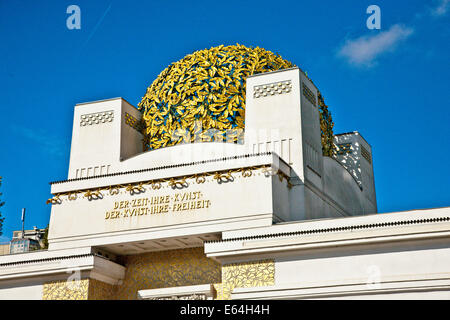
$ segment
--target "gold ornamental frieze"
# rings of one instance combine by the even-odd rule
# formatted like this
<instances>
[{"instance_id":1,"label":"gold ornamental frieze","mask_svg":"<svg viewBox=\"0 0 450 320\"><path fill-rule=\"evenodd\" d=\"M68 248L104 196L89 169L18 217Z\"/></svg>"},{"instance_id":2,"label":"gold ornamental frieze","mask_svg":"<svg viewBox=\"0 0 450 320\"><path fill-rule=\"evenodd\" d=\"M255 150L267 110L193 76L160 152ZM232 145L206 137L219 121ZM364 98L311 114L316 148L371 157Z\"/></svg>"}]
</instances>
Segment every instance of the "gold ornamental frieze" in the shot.
<instances>
[{"instance_id":1,"label":"gold ornamental frieze","mask_svg":"<svg viewBox=\"0 0 450 320\"><path fill-rule=\"evenodd\" d=\"M106 196L113 196L126 193L133 195L137 195L145 193L148 189L150 191L161 190L165 188L173 190L182 190L188 188L192 185L199 185L203 184L208 180L215 181L219 184L231 182L235 182L235 178L249 178L259 173L267 177L277 174L281 182L284 178L289 188L291 187L288 176L281 171L273 168L269 165L260 165L256 166L246 167L220 171L208 172L197 174L169 178L155 179L137 183L112 185L104 187L80 190L54 194L53 198L48 199L45 203L55 205L61 204L64 201L73 201L81 199L86 199L90 201L102 200ZM173 201L175 210L185 210L186 206L208 206L207 201L200 204L190 204L179 207L174 198ZM140 201L152 201L150 196L142 199L148 199ZM166 210L159 207L157 210ZM109 216L118 216L115 213ZM137 210L133 212L144 212ZM199 191L189 193L194 194Z\"/></svg>"}]
</instances>

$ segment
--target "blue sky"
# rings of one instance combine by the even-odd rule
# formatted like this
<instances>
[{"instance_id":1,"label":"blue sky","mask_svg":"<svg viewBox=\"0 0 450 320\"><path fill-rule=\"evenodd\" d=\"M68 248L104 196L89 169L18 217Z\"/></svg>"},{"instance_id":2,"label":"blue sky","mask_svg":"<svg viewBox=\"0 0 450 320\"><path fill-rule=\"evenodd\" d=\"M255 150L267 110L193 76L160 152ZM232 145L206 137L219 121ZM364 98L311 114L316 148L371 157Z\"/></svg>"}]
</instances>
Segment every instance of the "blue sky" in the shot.
<instances>
[{"instance_id":1,"label":"blue sky","mask_svg":"<svg viewBox=\"0 0 450 320\"><path fill-rule=\"evenodd\" d=\"M450 205L450 128L450 72L450 0L370 1L233 1L80 1L18 1L0 0L0 97L1 101L0 152L0 175L4 178L0 190L5 206L0 209L5 219L3 241L10 237L13 231L21 228L21 207L27 207L26 228L47 226L51 207L44 202L51 196L48 182L67 178L74 104L120 96L137 106L147 87L165 67L195 50L238 43L248 46L258 46L280 54L306 71L324 95L335 122L335 133L358 130L372 146L379 213ZM368 5L377 4L381 10L381 30L369 30L366 25ZM68 30L66 8L73 3L81 8L81 29Z\"/></svg>"}]
</instances>

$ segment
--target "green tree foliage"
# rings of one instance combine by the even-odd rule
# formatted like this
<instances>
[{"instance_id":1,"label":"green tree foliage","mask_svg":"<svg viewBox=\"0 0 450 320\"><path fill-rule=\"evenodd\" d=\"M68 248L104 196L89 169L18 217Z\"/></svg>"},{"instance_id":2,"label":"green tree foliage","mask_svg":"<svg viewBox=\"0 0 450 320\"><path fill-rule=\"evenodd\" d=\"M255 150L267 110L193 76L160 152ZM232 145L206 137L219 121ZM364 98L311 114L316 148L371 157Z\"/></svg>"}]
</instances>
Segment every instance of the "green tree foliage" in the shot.
<instances>
[{"instance_id":1,"label":"green tree foliage","mask_svg":"<svg viewBox=\"0 0 450 320\"><path fill-rule=\"evenodd\" d=\"M336 147L334 143L334 135L333 131L334 123L331 116L331 112L329 112L328 107L325 103L322 95L319 91L318 96L318 102L320 119L322 150L324 156L332 157L335 155Z\"/></svg>"},{"instance_id":2,"label":"green tree foliage","mask_svg":"<svg viewBox=\"0 0 450 320\"><path fill-rule=\"evenodd\" d=\"M0 211L0 237L3 233L3 229L2 231L3 225L3 223L5 218L2 218L2 215ZM0 209L4 204L5 203L1 201L1 198L0 200ZM2 178L0 175L0 187L2 183ZM0 193L0 197L1 197L2 193Z\"/></svg>"}]
</instances>

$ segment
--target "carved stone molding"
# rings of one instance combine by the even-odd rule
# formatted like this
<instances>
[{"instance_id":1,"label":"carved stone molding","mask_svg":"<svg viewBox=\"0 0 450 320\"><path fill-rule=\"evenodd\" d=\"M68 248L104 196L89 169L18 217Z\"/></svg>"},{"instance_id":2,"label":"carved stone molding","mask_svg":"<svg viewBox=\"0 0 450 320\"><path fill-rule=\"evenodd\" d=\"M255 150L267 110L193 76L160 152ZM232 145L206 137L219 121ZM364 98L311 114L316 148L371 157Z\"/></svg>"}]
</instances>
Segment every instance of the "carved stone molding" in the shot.
<instances>
[{"instance_id":1,"label":"carved stone molding","mask_svg":"<svg viewBox=\"0 0 450 320\"><path fill-rule=\"evenodd\" d=\"M270 96L277 95L291 92L292 88L292 85L290 80L286 81L277 82L263 85L254 86L254 94L253 96L255 99Z\"/></svg>"},{"instance_id":2,"label":"carved stone molding","mask_svg":"<svg viewBox=\"0 0 450 320\"><path fill-rule=\"evenodd\" d=\"M88 114L81 115L80 120L80 125L81 127L99 124L105 123L112 122L114 118L114 112L112 111L103 111L105 112L101 112Z\"/></svg>"}]
</instances>

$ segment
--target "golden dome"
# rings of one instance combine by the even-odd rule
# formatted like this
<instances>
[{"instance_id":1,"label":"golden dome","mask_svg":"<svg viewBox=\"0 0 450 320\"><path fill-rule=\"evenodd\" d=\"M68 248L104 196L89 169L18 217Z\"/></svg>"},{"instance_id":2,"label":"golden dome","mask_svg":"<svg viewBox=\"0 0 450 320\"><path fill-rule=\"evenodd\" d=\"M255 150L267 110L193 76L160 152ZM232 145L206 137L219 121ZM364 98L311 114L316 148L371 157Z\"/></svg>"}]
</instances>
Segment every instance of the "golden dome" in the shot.
<instances>
[{"instance_id":1,"label":"golden dome","mask_svg":"<svg viewBox=\"0 0 450 320\"><path fill-rule=\"evenodd\" d=\"M237 141L243 133L245 117L245 106L246 78L250 75L293 67L294 65L271 52L261 48L249 48L238 44L230 46L220 46L197 51L172 64L163 71L150 86L138 106L143 114L145 133L145 148L150 150L192 141L200 139L204 141Z\"/></svg>"}]
</instances>

